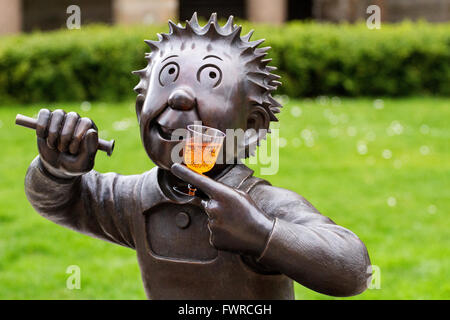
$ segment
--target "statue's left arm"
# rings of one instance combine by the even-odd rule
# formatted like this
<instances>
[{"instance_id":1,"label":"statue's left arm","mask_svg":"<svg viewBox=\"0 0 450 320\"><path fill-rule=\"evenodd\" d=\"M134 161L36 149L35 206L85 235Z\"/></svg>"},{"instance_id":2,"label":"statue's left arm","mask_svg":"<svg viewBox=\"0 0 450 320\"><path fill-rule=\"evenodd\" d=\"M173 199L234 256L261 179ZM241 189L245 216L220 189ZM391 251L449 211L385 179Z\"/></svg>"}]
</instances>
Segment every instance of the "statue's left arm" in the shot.
<instances>
[{"instance_id":1,"label":"statue's left arm","mask_svg":"<svg viewBox=\"0 0 450 320\"><path fill-rule=\"evenodd\" d=\"M273 225L263 250L257 260L261 264L286 275L305 286L319 292L335 296L347 296L359 294L366 289L369 275L368 270L370 262L367 250L362 241L351 231L341 226L335 224L332 220L321 214L306 200L296 193L288 190L266 185L258 185L251 191L250 195L257 205L262 210L273 219Z\"/></svg>"}]
</instances>

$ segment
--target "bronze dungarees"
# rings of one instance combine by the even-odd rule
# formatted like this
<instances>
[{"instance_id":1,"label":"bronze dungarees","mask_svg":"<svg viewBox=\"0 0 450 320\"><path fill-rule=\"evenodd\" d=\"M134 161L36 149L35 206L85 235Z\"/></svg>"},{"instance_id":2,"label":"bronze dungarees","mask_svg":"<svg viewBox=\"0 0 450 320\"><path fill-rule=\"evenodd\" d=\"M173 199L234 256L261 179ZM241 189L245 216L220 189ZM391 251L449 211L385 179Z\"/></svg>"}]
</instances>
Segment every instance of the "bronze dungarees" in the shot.
<instances>
[{"instance_id":1,"label":"bronze dungarees","mask_svg":"<svg viewBox=\"0 0 450 320\"><path fill-rule=\"evenodd\" d=\"M283 275L265 272L255 264L252 266L252 260L234 253L216 250L209 242L209 232L207 228L207 216L200 205L197 197L174 201L164 194L157 183L158 169L155 168L146 174L141 185L141 209L143 214L135 220L136 247L143 280L147 294L150 299L294 299L292 280ZM218 181L246 192L250 191L255 185L269 182L252 176L253 171L242 165L237 165L222 177ZM150 194L151 198L145 196Z\"/></svg>"}]
</instances>

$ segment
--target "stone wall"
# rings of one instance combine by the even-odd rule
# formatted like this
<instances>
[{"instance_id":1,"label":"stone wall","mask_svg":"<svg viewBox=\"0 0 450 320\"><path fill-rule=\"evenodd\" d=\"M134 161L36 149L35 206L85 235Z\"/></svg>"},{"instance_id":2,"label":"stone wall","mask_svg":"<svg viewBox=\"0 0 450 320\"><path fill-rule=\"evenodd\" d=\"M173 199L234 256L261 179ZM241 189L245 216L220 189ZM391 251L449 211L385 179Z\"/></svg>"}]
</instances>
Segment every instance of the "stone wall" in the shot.
<instances>
[{"instance_id":1,"label":"stone wall","mask_svg":"<svg viewBox=\"0 0 450 320\"><path fill-rule=\"evenodd\" d=\"M356 22L367 18L366 10L368 6L374 4L380 6L381 10L381 21L396 22L406 19L415 20L422 19L434 22L441 22L450 21L450 0L314 0L313 9L313 17L318 20L337 22L345 21Z\"/></svg>"},{"instance_id":2,"label":"stone wall","mask_svg":"<svg viewBox=\"0 0 450 320\"><path fill-rule=\"evenodd\" d=\"M247 19L253 22L269 23L276 24L280 24L284 22L287 18L287 0L247 0Z\"/></svg>"},{"instance_id":3,"label":"stone wall","mask_svg":"<svg viewBox=\"0 0 450 320\"><path fill-rule=\"evenodd\" d=\"M135 24L166 23L168 19L177 20L180 12L180 8L184 8L188 11L198 10L204 16L216 10L220 18L226 18L230 14L247 19L253 22L280 24L289 18L307 18L311 14L307 6L294 5L293 1L307 1L305 0L235 0L211 1L210 8L207 0L61 0L0 0L0 34L14 33L36 29L52 29L64 26L68 16L65 10L71 4L79 5L81 9L81 25L91 22L97 22L127 24ZM450 0L310 0L312 3L312 18L322 21L340 22L345 21L353 22L365 20L368 16L366 10L369 5L374 4L381 6L381 21L396 22L405 19L417 20L424 19L433 22L441 22L450 21ZM288 7L306 11L293 14L288 12ZM193 14L184 12L184 18Z\"/></svg>"},{"instance_id":4,"label":"stone wall","mask_svg":"<svg viewBox=\"0 0 450 320\"><path fill-rule=\"evenodd\" d=\"M390 1L385 0L385 20L388 21L395 22L403 20L405 17L412 20L425 19L432 22L443 22L450 21L450 0L388 0Z\"/></svg>"},{"instance_id":5,"label":"stone wall","mask_svg":"<svg viewBox=\"0 0 450 320\"><path fill-rule=\"evenodd\" d=\"M22 28L21 0L0 0L0 34L8 34L20 32Z\"/></svg>"},{"instance_id":6,"label":"stone wall","mask_svg":"<svg viewBox=\"0 0 450 320\"><path fill-rule=\"evenodd\" d=\"M97 0L93 1L89 0L22 0L22 17L23 21L22 26L22 30L27 31L31 31L35 29L48 30L66 27L66 22L70 14L67 13L67 8L71 5L77 5L80 7L81 25L94 22L101 23L112 23L112 5L111 0Z\"/></svg>"},{"instance_id":7,"label":"stone wall","mask_svg":"<svg viewBox=\"0 0 450 320\"><path fill-rule=\"evenodd\" d=\"M113 4L114 20L115 23L126 24L133 24L142 23L146 24L159 23L166 23L169 19L176 20L178 13L178 1L176 0L114 0Z\"/></svg>"}]
</instances>

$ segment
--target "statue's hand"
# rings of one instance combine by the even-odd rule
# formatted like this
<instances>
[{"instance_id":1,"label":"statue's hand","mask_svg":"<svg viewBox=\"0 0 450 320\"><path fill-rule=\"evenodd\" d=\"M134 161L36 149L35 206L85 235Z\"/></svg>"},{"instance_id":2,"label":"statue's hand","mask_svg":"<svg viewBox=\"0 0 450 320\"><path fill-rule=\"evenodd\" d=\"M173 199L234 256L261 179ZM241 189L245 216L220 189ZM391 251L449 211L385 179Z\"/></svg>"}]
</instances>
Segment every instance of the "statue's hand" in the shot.
<instances>
[{"instance_id":1,"label":"statue's hand","mask_svg":"<svg viewBox=\"0 0 450 320\"><path fill-rule=\"evenodd\" d=\"M47 109L41 109L38 115L36 130L38 147L42 164L49 173L59 178L69 178L81 175L90 171L93 167L98 145L98 136L97 129L93 121L87 118L81 118L77 113L73 112L66 113L59 109L52 112Z\"/></svg>"},{"instance_id":2,"label":"statue's hand","mask_svg":"<svg viewBox=\"0 0 450 320\"><path fill-rule=\"evenodd\" d=\"M198 174L184 166L179 164L174 164L171 169L172 173L181 179L189 183L202 190L210 198L207 200L203 200L202 204L208 216L208 227L210 231L210 243L218 249L253 255L257 257L261 254L273 226L273 220L260 210L247 193L232 188L203 175Z\"/></svg>"}]
</instances>

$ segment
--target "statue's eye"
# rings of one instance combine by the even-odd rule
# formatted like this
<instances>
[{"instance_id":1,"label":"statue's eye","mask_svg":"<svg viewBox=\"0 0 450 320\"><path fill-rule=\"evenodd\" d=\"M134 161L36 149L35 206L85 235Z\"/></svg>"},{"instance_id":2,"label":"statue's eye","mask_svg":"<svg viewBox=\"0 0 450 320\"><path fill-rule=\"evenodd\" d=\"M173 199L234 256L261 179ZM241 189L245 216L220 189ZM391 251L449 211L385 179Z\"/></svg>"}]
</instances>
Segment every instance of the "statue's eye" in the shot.
<instances>
[{"instance_id":1,"label":"statue's eye","mask_svg":"<svg viewBox=\"0 0 450 320\"><path fill-rule=\"evenodd\" d=\"M159 76L159 81L162 87L163 86L167 85L177 80L179 73L179 67L177 63L173 62L170 62L164 66L161 70Z\"/></svg>"},{"instance_id":2,"label":"statue's eye","mask_svg":"<svg viewBox=\"0 0 450 320\"><path fill-rule=\"evenodd\" d=\"M204 85L206 85L210 87L215 87L219 85L221 81L222 77L222 73L220 69L216 66L211 64L207 64L207 65L202 66L199 70L197 74L197 80Z\"/></svg>"}]
</instances>

